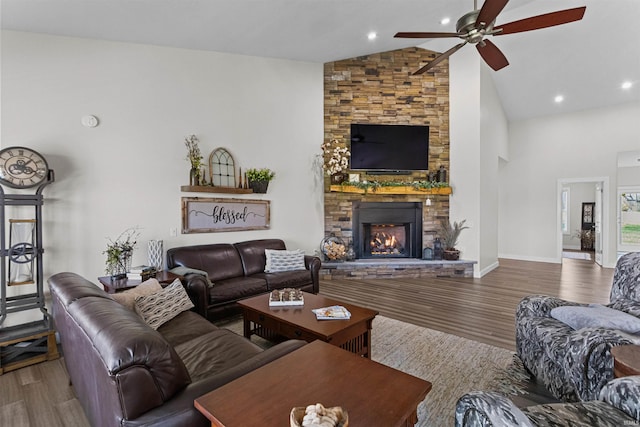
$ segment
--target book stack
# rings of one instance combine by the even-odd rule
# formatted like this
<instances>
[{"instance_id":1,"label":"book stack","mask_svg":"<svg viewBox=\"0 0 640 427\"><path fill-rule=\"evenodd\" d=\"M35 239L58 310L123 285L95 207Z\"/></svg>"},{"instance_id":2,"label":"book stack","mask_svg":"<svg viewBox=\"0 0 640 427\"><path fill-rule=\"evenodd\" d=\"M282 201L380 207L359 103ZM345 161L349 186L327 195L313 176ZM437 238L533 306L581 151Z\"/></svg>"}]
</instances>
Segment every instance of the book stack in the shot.
<instances>
[{"instance_id":1,"label":"book stack","mask_svg":"<svg viewBox=\"0 0 640 427\"><path fill-rule=\"evenodd\" d=\"M311 310L315 313L317 320L347 320L351 318L351 314L345 307L338 305L334 305L336 306L325 307Z\"/></svg>"},{"instance_id":2,"label":"book stack","mask_svg":"<svg viewBox=\"0 0 640 427\"><path fill-rule=\"evenodd\" d=\"M136 266L131 268L127 275L127 280L136 280L145 281L156 276L156 270L154 267L143 265L139 265L141 266Z\"/></svg>"}]
</instances>

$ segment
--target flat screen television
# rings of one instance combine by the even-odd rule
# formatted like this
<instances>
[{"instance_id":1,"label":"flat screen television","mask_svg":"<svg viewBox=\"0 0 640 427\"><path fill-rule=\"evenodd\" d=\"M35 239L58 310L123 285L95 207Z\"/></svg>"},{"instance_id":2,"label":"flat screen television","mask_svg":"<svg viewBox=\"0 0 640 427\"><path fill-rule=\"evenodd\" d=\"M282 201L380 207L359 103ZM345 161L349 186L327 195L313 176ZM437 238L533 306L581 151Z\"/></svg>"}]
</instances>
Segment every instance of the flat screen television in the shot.
<instances>
[{"instance_id":1,"label":"flat screen television","mask_svg":"<svg viewBox=\"0 0 640 427\"><path fill-rule=\"evenodd\" d=\"M397 173L428 170L429 134L429 126L423 125L392 125L370 124L351 124L351 133L350 137L351 145L350 169L355 170L361 170L370 172L391 173Z\"/></svg>"}]
</instances>

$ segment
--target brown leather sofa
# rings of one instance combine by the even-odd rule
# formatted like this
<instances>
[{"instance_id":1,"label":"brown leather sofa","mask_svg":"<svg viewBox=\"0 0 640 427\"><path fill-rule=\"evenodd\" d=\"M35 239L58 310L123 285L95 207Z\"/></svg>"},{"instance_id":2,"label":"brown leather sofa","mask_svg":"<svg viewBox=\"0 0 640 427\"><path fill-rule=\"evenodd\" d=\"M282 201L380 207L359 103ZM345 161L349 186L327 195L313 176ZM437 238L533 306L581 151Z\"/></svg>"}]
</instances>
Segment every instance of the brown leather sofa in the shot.
<instances>
[{"instance_id":1,"label":"brown leather sofa","mask_svg":"<svg viewBox=\"0 0 640 427\"><path fill-rule=\"evenodd\" d=\"M289 340L265 350L246 339L226 329L219 328L192 311L186 311L154 330L150 327L134 312L114 300L101 289L75 273L58 273L48 280L51 292L53 319L60 338L65 364L76 395L92 427L139 426L209 426L210 422L194 408L194 399L231 381L304 345L303 341Z\"/></svg>"},{"instance_id":2,"label":"brown leather sofa","mask_svg":"<svg viewBox=\"0 0 640 427\"><path fill-rule=\"evenodd\" d=\"M211 244L171 248L167 252L167 268L172 269L178 267L186 267L206 272L212 285L211 287L204 276L196 274L188 274L183 283L198 312L210 320L223 318L240 312L236 301L276 289L289 288L296 288L313 293L319 293L319 272L321 265L321 258L305 255L305 270L301 270L272 273L264 273L266 261L265 249L286 250L285 243L279 239L262 239L229 244Z\"/></svg>"}]
</instances>

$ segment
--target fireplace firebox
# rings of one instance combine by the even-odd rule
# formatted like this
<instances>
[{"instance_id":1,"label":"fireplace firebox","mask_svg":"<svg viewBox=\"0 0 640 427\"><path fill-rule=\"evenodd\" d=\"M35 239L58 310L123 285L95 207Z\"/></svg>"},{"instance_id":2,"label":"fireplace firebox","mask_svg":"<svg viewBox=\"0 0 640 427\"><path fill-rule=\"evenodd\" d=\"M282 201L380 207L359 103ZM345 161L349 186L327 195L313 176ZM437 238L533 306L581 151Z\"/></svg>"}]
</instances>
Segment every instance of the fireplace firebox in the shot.
<instances>
[{"instance_id":1,"label":"fireplace firebox","mask_svg":"<svg viewBox=\"0 0 640 427\"><path fill-rule=\"evenodd\" d=\"M422 203L402 202L353 202L353 244L356 258L420 258L422 243Z\"/></svg>"}]
</instances>

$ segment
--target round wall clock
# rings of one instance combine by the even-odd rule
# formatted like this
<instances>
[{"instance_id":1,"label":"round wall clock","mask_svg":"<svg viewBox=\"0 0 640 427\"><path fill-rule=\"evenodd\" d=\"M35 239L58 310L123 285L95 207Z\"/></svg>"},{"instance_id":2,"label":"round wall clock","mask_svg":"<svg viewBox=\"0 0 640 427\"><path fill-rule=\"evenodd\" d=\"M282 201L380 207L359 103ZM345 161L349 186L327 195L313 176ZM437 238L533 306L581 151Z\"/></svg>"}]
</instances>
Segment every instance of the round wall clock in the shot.
<instances>
[{"instance_id":1,"label":"round wall clock","mask_svg":"<svg viewBox=\"0 0 640 427\"><path fill-rule=\"evenodd\" d=\"M48 173L48 165L43 156L31 149L24 147L13 146L0 150L0 184L6 185L13 188L28 188L36 186L46 181Z\"/></svg>"}]
</instances>

